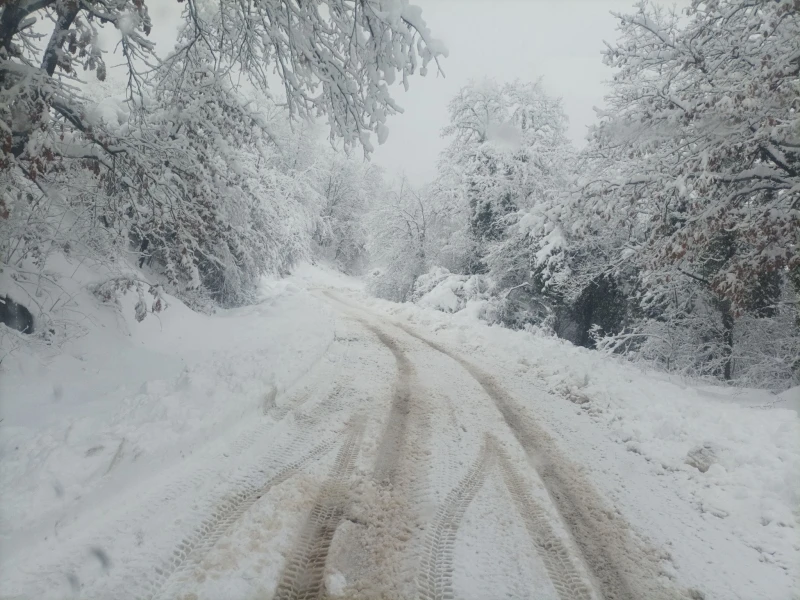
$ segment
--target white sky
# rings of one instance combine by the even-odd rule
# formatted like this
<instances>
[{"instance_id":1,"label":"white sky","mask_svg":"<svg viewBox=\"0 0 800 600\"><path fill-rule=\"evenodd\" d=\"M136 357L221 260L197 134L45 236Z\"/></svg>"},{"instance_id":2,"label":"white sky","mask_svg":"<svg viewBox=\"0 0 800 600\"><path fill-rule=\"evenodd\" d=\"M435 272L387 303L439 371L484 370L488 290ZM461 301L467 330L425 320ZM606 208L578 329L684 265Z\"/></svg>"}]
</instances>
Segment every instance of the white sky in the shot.
<instances>
[{"instance_id":1,"label":"white sky","mask_svg":"<svg viewBox=\"0 0 800 600\"><path fill-rule=\"evenodd\" d=\"M441 61L446 77L437 77L433 68L426 77L413 76L408 93L399 85L394 88L394 97L406 112L388 119L389 137L384 146L377 146L372 160L384 167L390 177L405 173L414 184L424 183L434 177L438 155L447 142L440 137L440 131L447 123L447 103L471 79L493 77L501 83L515 79L532 80L542 77L545 89L552 95L561 97L570 122L570 136L577 145L582 145L587 128L595 119L593 107L602 105L606 90L605 81L611 77L611 69L602 64L601 55L604 40L611 42L617 40L616 22L610 12L633 12L634 0L410 0L422 8L423 15L434 36L444 41L449 51L449 57ZM161 52L168 51L174 43L180 12L184 5L171 0L147 0L154 26L152 36ZM681 8L689 5L690 0L660 0L663 5Z\"/></svg>"},{"instance_id":2,"label":"white sky","mask_svg":"<svg viewBox=\"0 0 800 600\"><path fill-rule=\"evenodd\" d=\"M423 16L434 35L444 41L450 56L441 62L446 78L433 76L411 78L409 92L397 87L395 97L406 112L388 119L390 134L386 144L376 148L374 161L385 167L390 174L405 173L414 184L424 183L434 178L438 154L448 142L438 134L447 123L447 103L468 80L489 76L503 82L518 79L533 81L542 76L545 89L551 95L561 97L570 122L569 134L574 143L582 146L588 125L595 120L594 106L601 106L612 71L602 63L603 40L613 43L617 39L616 22L610 12L633 12L634 0L412 0L423 10ZM680 8L690 5L689 0L676 0L662 3Z\"/></svg>"}]
</instances>

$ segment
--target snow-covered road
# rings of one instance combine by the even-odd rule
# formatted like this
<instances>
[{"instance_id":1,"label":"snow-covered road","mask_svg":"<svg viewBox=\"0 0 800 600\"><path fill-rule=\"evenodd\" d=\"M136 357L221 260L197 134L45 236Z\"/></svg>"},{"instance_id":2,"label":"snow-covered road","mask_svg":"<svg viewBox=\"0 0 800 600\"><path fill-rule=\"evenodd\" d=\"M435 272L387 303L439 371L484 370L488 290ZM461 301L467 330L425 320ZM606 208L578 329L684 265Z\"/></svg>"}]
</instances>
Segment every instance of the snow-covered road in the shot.
<instances>
[{"instance_id":1,"label":"snow-covered road","mask_svg":"<svg viewBox=\"0 0 800 600\"><path fill-rule=\"evenodd\" d=\"M457 599L522 598L573 600L596 598L673 598L681 596L658 577L657 557L636 546L623 520L601 501L577 469L560 454L550 438L486 372L417 335L328 291L320 293L337 312L335 341L304 391L269 408L272 414L284 414L288 425L276 443L265 445L259 464L274 464L259 483L231 489L230 496L180 550L179 560L165 566L146 598L382 598Z\"/></svg>"},{"instance_id":2,"label":"snow-covered road","mask_svg":"<svg viewBox=\"0 0 800 600\"><path fill-rule=\"evenodd\" d=\"M608 491L597 486L599 469L607 482L616 480L604 459L590 467L580 448L564 446L564 431L552 431L553 419L540 419L535 406L547 406L553 397L535 377L523 386L495 361L484 363L442 344L434 334L361 302L362 296L312 280L308 292L288 296L288 303L303 315L331 323L332 338L288 365L290 386L254 387L239 377L259 378L257 365L241 364L244 356L274 358L244 343L238 356L231 345L229 363L215 355L217 371L206 380L197 379L205 364L202 360L175 380L192 403L201 391L195 384L233 371L243 398L258 394L252 411L237 408L217 425L203 424L201 442L182 442L164 454L149 458L128 432L89 486L56 518L39 517L6 538L18 542L18 556L3 556L0 598L65 598L150 600L356 598L492 600L501 598L552 599L734 598L730 590L741 589L740 598L756 598L753 589L787 589L782 582L761 585L761 573L782 573L769 565L747 564L746 585L732 579L726 585L707 545L731 535L714 529L689 531L703 520L692 516L671 489L662 490L634 461L614 464L632 467L631 482L644 477L647 485L632 486L633 502L644 505L634 524L627 521L634 512L623 494L610 503ZM661 511L686 548L676 548L677 561L642 535L642 525ZM707 550L708 564L676 576L675 569ZM726 567L734 578L737 561L749 560L740 546L732 545ZM268 312L267 303L237 315L246 324ZM595 443L599 453L616 456L613 442ZM705 595L693 587L698 575L708 578ZM274 301L277 317L289 314L285 301ZM94 444L86 452L87 461L104 450ZM283 354L295 352L286 336ZM659 538L659 523L645 533ZM155 385L153 396L164 396L163 386ZM622 450L623 462L639 456Z\"/></svg>"}]
</instances>

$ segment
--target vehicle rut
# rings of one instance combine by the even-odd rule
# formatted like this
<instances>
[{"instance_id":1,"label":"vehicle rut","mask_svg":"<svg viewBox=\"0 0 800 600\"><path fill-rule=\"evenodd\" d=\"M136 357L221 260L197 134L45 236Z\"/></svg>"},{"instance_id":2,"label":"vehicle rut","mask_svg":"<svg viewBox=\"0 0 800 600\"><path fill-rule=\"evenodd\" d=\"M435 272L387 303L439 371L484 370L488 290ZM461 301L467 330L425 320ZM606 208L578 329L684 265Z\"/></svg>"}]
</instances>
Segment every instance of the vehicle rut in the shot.
<instances>
[{"instance_id":1,"label":"vehicle rut","mask_svg":"<svg viewBox=\"0 0 800 600\"><path fill-rule=\"evenodd\" d=\"M327 440L314 446L313 427L327 416L338 412L341 408L341 388L338 384L318 407L314 417L306 417L296 414L296 430L289 444L266 455L265 459L274 465L274 474L266 480L262 480L267 468L244 474L234 485L234 489L215 505L211 511L174 549L171 556L154 569L152 575L139 579L138 588L144 591L136 595L137 600L157 600L173 596L182 576L194 568L219 540L256 502L272 488L284 482L310 462L322 456L336 445L335 439ZM231 447L235 455L242 455L255 444L258 438L273 430L273 425L265 423L255 430L236 440ZM312 445L310 451L287 463L286 461L301 449ZM310 394L302 394L303 402ZM293 402L292 406L297 407L299 402ZM204 472L204 477L214 476Z\"/></svg>"},{"instance_id":2,"label":"vehicle rut","mask_svg":"<svg viewBox=\"0 0 800 600\"><path fill-rule=\"evenodd\" d=\"M392 485L396 483L401 455L407 442L412 401L412 383L415 373L414 368L397 341L380 329L358 316L350 314L352 318L377 337L382 344L391 352L395 360L397 371L388 419L378 450L373 473L374 479L383 484ZM349 308L351 308L329 292L322 291L328 298Z\"/></svg>"},{"instance_id":3,"label":"vehicle rut","mask_svg":"<svg viewBox=\"0 0 800 600\"><path fill-rule=\"evenodd\" d=\"M339 451L329 478L323 485L306 522L301 531L299 539L289 558L281 576L273 600L309 600L323 598L325 594L324 577L325 564L330 546L337 528L344 517L348 499L348 481L353 473L365 427L365 419L360 418L350 426L350 430Z\"/></svg>"},{"instance_id":4,"label":"vehicle rut","mask_svg":"<svg viewBox=\"0 0 800 600\"><path fill-rule=\"evenodd\" d=\"M416 593L417 556L415 550L423 535L422 521L415 498L416 489L425 478L419 468L429 460L427 440L430 434L430 416L425 395L421 393L414 368L402 344L393 336L345 307L344 314L376 337L379 342L391 352L395 363L395 373L388 414L377 442L370 483L377 486L378 492L373 498L372 509L366 523L359 522L344 535L355 541L351 549L338 556L340 563L353 567L346 598L373 600L377 598L412 598ZM336 297L327 292L322 292L331 299L344 306Z\"/></svg>"},{"instance_id":5,"label":"vehicle rut","mask_svg":"<svg viewBox=\"0 0 800 600\"><path fill-rule=\"evenodd\" d=\"M172 583L195 566L230 528L251 508L253 504L272 488L287 480L307 463L325 454L334 445L332 441L328 441L315 447L304 456L283 466L260 486L246 485L219 504L212 514L191 534L184 538L174 551L173 556L167 563L155 569L156 577L150 582L151 592L139 597L143 600L154 600L168 596Z\"/></svg>"},{"instance_id":6,"label":"vehicle rut","mask_svg":"<svg viewBox=\"0 0 800 600\"><path fill-rule=\"evenodd\" d=\"M491 375L437 343L418 334L403 324L395 321L394 325L409 335L460 364L479 384L495 404L509 429L528 456L530 464L535 468L590 571L604 600L661 600L685 598L685 594L663 583L662 572L658 562L664 556L634 540L633 534L626 522L610 509L573 463L562 456L553 437L538 425L496 381Z\"/></svg>"},{"instance_id":7,"label":"vehicle rut","mask_svg":"<svg viewBox=\"0 0 800 600\"><path fill-rule=\"evenodd\" d=\"M376 335L379 339L393 354L396 362L397 373L391 406L385 430L379 446L374 468L374 479L380 483L395 484L397 477L397 471L401 454L407 438L411 408L411 390L410 381L414 371L412 365L395 340L373 326L362 322L364 326Z\"/></svg>"},{"instance_id":8,"label":"vehicle rut","mask_svg":"<svg viewBox=\"0 0 800 600\"><path fill-rule=\"evenodd\" d=\"M510 459L504 451L498 450L497 455L499 466L505 485L513 500L538 553L544 564L551 582L561 600L591 600L594 596L572 559L567 545L557 534L550 523L550 517L543 508L528 491L524 481L514 468Z\"/></svg>"},{"instance_id":9,"label":"vehicle rut","mask_svg":"<svg viewBox=\"0 0 800 600\"><path fill-rule=\"evenodd\" d=\"M454 598L452 581L454 548L458 529L466 511L483 485L496 455L490 441L486 437L475 462L457 486L451 490L438 510L426 537L420 560L420 570L417 580L418 600L444 600Z\"/></svg>"},{"instance_id":10,"label":"vehicle rut","mask_svg":"<svg viewBox=\"0 0 800 600\"><path fill-rule=\"evenodd\" d=\"M397 370L389 415L378 449L373 472L373 478L380 483L387 485L396 485L401 456L409 454L406 447L408 442L412 405L419 402L419 398L414 398L412 383L415 377L415 369L396 339L364 319L348 310L349 316L374 335L393 355ZM323 291L324 295L348 309L352 308L328 291ZM418 435L423 428L422 415L417 415L418 421L415 428Z\"/></svg>"}]
</instances>

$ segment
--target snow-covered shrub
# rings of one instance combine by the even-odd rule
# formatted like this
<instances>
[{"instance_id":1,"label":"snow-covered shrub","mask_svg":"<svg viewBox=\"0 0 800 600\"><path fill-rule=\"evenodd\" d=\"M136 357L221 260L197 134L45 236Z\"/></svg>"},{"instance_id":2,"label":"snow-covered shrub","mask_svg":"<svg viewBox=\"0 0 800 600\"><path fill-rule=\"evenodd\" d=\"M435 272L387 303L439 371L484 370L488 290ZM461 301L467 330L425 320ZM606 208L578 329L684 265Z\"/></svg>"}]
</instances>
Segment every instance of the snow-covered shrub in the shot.
<instances>
[{"instance_id":1,"label":"snow-covered shrub","mask_svg":"<svg viewBox=\"0 0 800 600\"><path fill-rule=\"evenodd\" d=\"M789 306L782 306L774 317L760 317L748 315L738 321L734 330L733 373L733 380L736 384L748 387L770 388L782 390L800 384L800 335L798 329L800 321L797 310Z\"/></svg>"},{"instance_id":2,"label":"snow-covered shrub","mask_svg":"<svg viewBox=\"0 0 800 600\"><path fill-rule=\"evenodd\" d=\"M366 288L368 292L378 297L397 302L404 302L408 300L414 288L414 284L418 276L424 272L425 265L421 258L413 256L409 258L401 257L387 263L383 267L373 269L367 277Z\"/></svg>"},{"instance_id":3,"label":"snow-covered shrub","mask_svg":"<svg viewBox=\"0 0 800 600\"><path fill-rule=\"evenodd\" d=\"M411 301L423 306L449 313L454 313L464 309L469 302L480 301L485 301L489 299L489 283L483 275L463 275L453 274L441 267L435 267L428 272L418 277L410 297Z\"/></svg>"},{"instance_id":4,"label":"snow-covered shrub","mask_svg":"<svg viewBox=\"0 0 800 600\"><path fill-rule=\"evenodd\" d=\"M449 279L455 278L458 280L463 281L466 277L452 274L449 270L443 267L435 266L425 273L419 276L416 281L414 287L410 300L417 303L421 298L429 293L442 283Z\"/></svg>"},{"instance_id":5,"label":"snow-covered shrub","mask_svg":"<svg viewBox=\"0 0 800 600\"><path fill-rule=\"evenodd\" d=\"M137 298L134 308L134 314L136 321L140 322L144 320L148 313L158 313L167 308L168 304L162 293L161 286L157 285L150 285L140 280L123 276L108 279L99 283L89 285L88 288L94 296L104 303L120 306L120 298L124 296L129 292L135 292ZM153 300L149 302L145 294L145 288Z\"/></svg>"},{"instance_id":6,"label":"snow-covered shrub","mask_svg":"<svg viewBox=\"0 0 800 600\"><path fill-rule=\"evenodd\" d=\"M641 317L634 320L631 326L616 334L609 334L596 325L592 332L599 350L608 353L622 354L631 361L646 363L663 370L697 378L723 378L727 367L731 370L727 379L733 383L746 387L761 387L781 390L800 383L800 336L798 332L798 314L795 296L789 285L785 286L781 301L761 311L749 312L736 319L730 332L732 337L726 337L728 330L723 320L724 314L718 308L719 299L700 286L675 286L673 298L682 300L679 305L672 304L661 307L655 317Z\"/></svg>"}]
</instances>

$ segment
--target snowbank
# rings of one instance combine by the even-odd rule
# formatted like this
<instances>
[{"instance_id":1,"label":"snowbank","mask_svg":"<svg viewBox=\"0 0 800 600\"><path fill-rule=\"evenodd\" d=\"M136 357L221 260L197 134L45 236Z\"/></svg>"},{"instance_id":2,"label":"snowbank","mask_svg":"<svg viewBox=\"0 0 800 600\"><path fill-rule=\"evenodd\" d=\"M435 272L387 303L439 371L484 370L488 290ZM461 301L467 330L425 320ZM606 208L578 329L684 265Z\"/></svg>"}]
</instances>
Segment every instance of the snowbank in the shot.
<instances>
[{"instance_id":1,"label":"snowbank","mask_svg":"<svg viewBox=\"0 0 800 600\"><path fill-rule=\"evenodd\" d=\"M174 297L162 295L169 307L138 322L134 317L139 298L135 290L121 294L119 302L103 303L91 290L108 279L111 274L56 256L47 269L66 296L61 315L75 323L68 331L69 339L60 344L22 335L0 326L0 453L0 505L3 509L0 536L3 545L19 553L58 529L60 523L92 510L109 498L147 489L147 479L189 455L213 438L260 412L284 389L301 377L324 352L333 339L333 314L307 292L287 281L265 282L258 305L206 315L195 313ZM147 307L156 299L145 293ZM47 318L58 319L58 309Z\"/></svg>"}]
</instances>

